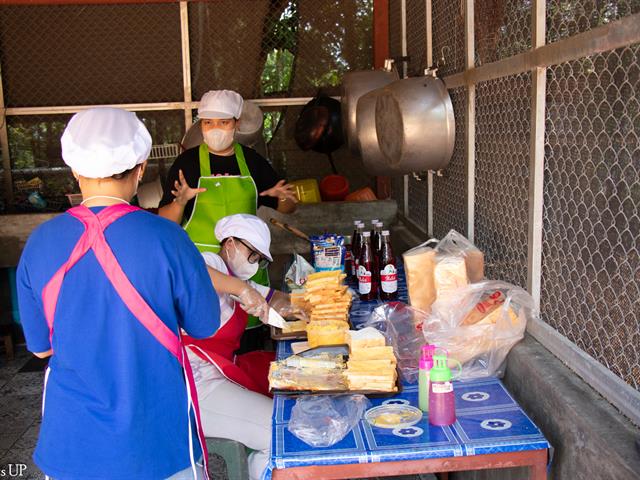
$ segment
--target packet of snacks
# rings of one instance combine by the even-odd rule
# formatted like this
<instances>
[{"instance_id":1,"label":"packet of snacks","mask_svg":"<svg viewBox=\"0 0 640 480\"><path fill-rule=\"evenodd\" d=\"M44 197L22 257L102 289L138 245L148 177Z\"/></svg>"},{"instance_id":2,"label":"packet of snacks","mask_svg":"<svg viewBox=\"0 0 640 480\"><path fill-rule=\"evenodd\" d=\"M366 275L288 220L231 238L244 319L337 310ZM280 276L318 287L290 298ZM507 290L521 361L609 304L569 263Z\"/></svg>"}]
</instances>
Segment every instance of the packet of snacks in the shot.
<instances>
[{"instance_id":1,"label":"packet of snacks","mask_svg":"<svg viewBox=\"0 0 640 480\"><path fill-rule=\"evenodd\" d=\"M345 240L343 236L335 234L322 234L324 235L312 236L310 237L313 265L316 271L328 271L337 270L344 271L346 249L345 244Z\"/></svg>"}]
</instances>

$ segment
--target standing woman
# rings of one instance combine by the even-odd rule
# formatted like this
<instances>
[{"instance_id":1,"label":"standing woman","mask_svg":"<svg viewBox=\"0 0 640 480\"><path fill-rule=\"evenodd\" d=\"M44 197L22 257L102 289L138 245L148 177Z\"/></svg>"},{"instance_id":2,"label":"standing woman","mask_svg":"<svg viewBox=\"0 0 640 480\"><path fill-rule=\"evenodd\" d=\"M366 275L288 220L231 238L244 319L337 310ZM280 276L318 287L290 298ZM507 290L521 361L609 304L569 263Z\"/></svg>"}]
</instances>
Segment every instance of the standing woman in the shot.
<instances>
[{"instance_id":1,"label":"standing woman","mask_svg":"<svg viewBox=\"0 0 640 480\"><path fill-rule=\"evenodd\" d=\"M219 326L219 303L201 256L182 229L174 223L129 205L144 171L151 144L149 132L133 113L114 108L94 108L74 115L62 136L62 156L78 181L83 197L83 204L41 225L29 238L18 267L19 306L29 350L41 358L50 357L43 395L43 418L33 460L49 476L59 480L80 478L138 480L203 478L201 432L190 366L179 338L180 328L197 338L210 337Z\"/></svg>"},{"instance_id":2,"label":"standing woman","mask_svg":"<svg viewBox=\"0 0 640 480\"><path fill-rule=\"evenodd\" d=\"M294 212L297 201L293 187L281 179L269 163L254 150L234 142L234 135L243 106L243 98L237 93L226 89L204 93L198 109L204 141L200 146L187 150L177 157L168 174L159 211L160 215L183 225L187 233L201 252L219 253L220 245L214 234L214 228L217 221L226 216L241 213L255 215L259 206L264 205L285 213ZM258 318L250 317L247 328L253 330L254 334L247 332L243 340L243 350L253 350L259 347L261 340ZM251 280L268 287L268 272L261 268Z\"/></svg>"}]
</instances>

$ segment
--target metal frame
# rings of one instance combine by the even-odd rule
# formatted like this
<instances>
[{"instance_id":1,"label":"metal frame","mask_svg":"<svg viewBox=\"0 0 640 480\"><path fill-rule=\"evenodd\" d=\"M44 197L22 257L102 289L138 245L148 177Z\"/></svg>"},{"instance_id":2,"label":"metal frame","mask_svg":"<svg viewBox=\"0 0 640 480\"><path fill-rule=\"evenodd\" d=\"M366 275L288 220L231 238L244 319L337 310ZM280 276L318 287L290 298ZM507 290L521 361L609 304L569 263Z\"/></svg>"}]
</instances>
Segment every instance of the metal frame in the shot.
<instances>
[{"instance_id":1,"label":"metal frame","mask_svg":"<svg viewBox=\"0 0 640 480\"><path fill-rule=\"evenodd\" d=\"M527 285L537 307L540 307L542 262L543 198L545 122L546 92L546 67L535 67L532 72L531 102L529 186L528 251L528 262ZM546 30L546 9L545 0L534 0L532 6L531 25L533 50L545 45Z\"/></svg>"},{"instance_id":2,"label":"metal frame","mask_svg":"<svg viewBox=\"0 0 640 480\"><path fill-rule=\"evenodd\" d=\"M0 66L0 110L3 111L2 117L0 120L2 123L0 127L0 146L2 154L3 179L5 191L5 200L9 206L13 204L13 185L8 137L7 116L4 101L3 86L1 68Z\"/></svg>"},{"instance_id":3,"label":"metal frame","mask_svg":"<svg viewBox=\"0 0 640 480\"><path fill-rule=\"evenodd\" d=\"M466 146L467 200L467 238L474 243L475 233L475 85L471 84L466 88L466 106L467 106L465 119L466 135ZM473 0L465 0L465 69L469 70L474 68L475 43L474 30L474 4ZM448 88L450 87L444 78Z\"/></svg>"},{"instance_id":4,"label":"metal frame","mask_svg":"<svg viewBox=\"0 0 640 480\"><path fill-rule=\"evenodd\" d=\"M426 473L440 473L441 478L447 479L449 472L472 470L481 470L520 467L529 467L529 479L534 480L540 480L547 479L547 467L548 449L488 454L415 460L378 462L353 464L331 465L313 465L273 470L273 480L293 480L302 479L327 480L365 478L380 476L393 476Z\"/></svg>"},{"instance_id":5,"label":"metal frame","mask_svg":"<svg viewBox=\"0 0 640 480\"><path fill-rule=\"evenodd\" d=\"M426 42L426 62L429 69L433 64L433 56L432 9L432 0L425 0ZM433 237L433 223L434 219L433 204L434 172L430 170L427 173L427 233L430 238Z\"/></svg>"},{"instance_id":6,"label":"metal frame","mask_svg":"<svg viewBox=\"0 0 640 480\"><path fill-rule=\"evenodd\" d=\"M180 15L181 37L182 68L183 74L183 99L186 104L192 102L191 70L190 65L189 29L188 12L188 5L186 1L180 1ZM192 109L184 108L185 124L185 132L189 129L193 122Z\"/></svg>"}]
</instances>

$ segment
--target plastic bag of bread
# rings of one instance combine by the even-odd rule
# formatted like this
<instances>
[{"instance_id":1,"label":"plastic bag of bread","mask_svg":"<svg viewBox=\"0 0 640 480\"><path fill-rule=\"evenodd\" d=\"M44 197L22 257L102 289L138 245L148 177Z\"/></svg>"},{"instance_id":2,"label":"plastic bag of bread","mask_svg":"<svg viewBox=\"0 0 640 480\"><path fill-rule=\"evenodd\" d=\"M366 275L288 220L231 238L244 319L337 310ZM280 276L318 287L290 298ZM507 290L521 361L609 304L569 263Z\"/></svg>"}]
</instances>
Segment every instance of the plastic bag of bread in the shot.
<instances>
[{"instance_id":1,"label":"plastic bag of bread","mask_svg":"<svg viewBox=\"0 0 640 480\"><path fill-rule=\"evenodd\" d=\"M431 313L424 320L422 331L427 342L447 350L450 358L458 360L463 365L461 380L491 376L501 377L504 373L504 361L511 348L523 338L527 321L538 316L532 297L522 288L500 281L482 281L459 289L432 304Z\"/></svg>"},{"instance_id":2,"label":"plastic bag of bread","mask_svg":"<svg viewBox=\"0 0 640 480\"><path fill-rule=\"evenodd\" d=\"M451 258L464 258L465 270L464 274L456 270L457 275L466 275L467 283L475 283L481 281L484 277L484 255L478 248L463 235L454 230L450 230L447 234L437 245L435 249L436 255L436 260Z\"/></svg>"},{"instance_id":3,"label":"plastic bag of bread","mask_svg":"<svg viewBox=\"0 0 640 480\"><path fill-rule=\"evenodd\" d=\"M436 253L434 249L438 240L432 239L403 253L403 260L409 297L411 305L415 308L428 311L436 298L436 292L434 284L434 275L435 259Z\"/></svg>"}]
</instances>

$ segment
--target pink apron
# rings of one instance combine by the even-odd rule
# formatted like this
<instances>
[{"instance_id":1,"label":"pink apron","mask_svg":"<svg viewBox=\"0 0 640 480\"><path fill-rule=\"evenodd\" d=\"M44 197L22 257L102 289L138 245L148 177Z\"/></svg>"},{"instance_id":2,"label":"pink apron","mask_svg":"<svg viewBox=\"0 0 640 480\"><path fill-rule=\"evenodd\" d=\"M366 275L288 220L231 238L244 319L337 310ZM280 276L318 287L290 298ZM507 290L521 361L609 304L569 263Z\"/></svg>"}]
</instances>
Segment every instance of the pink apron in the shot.
<instances>
[{"instance_id":1,"label":"pink apron","mask_svg":"<svg viewBox=\"0 0 640 480\"><path fill-rule=\"evenodd\" d=\"M96 215L84 205L71 208L67 212L81 222L85 229L74 248L68 260L63 264L46 285L42 293L45 317L49 327L50 341L53 335L54 316L60 291L65 274L91 249L110 282L127 307L138 321L179 361L183 369L189 405L187 420L189 424L189 441L191 446L191 422L189 412L193 409L196 420L198 435L203 453L205 476L208 480L208 454L200 417L196 388L187 354L178 335L165 325L137 291L125 274L107 242L104 235L104 229L123 216L140 209L131 205L120 204L105 208ZM191 464L195 474L195 461L192 450Z\"/></svg>"}]
</instances>

